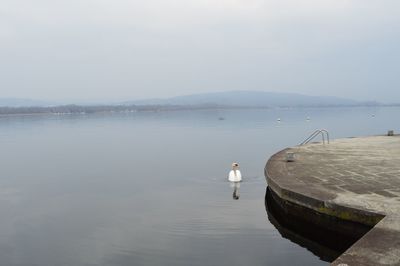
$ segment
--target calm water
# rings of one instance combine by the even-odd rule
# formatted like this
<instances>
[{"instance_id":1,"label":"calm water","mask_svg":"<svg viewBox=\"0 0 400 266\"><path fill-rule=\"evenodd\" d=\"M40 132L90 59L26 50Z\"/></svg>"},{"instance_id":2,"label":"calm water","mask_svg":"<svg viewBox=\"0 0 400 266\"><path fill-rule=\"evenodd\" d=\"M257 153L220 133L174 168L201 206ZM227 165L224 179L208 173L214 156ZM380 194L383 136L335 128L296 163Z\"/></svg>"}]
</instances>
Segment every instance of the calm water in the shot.
<instances>
[{"instance_id":1,"label":"calm water","mask_svg":"<svg viewBox=\"0 0 400 266\"><path fill-rule=\"evenodd\" d=\"M253 265L323 265L327 264L307 250L282 237L268 219L264 204L266 188L263 170L266 160L277 150L300 143L316 128L329 129L332 138L385 133L389 129L399 130L398 120L400 108L343 108L339 109L198 111L187 112L135 113L130 114L0 117L0 265ZM240 200L232 200L233 187L225 180L233 160L240 163L244 181L239 187Z\"/></svg>"}]
</instances>

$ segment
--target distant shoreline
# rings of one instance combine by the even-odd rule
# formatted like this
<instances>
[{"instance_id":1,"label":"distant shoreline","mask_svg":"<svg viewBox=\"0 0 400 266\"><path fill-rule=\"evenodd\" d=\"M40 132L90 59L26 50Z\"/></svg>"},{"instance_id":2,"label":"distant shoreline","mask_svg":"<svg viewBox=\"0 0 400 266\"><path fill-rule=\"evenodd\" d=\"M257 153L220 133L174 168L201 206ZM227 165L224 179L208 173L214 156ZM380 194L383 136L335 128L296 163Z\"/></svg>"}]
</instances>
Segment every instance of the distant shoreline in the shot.
<instances>
[{"instance_id":1,"label":"distant shoreline","mask_svg":"<svg viewBox=\"0 0 400 266\"><path fill-rule=\"evenodd\" d=\"M303 109L326 108L346 108L369 107L400 107L400 104L381 104L377 105L309 105L287 106L232 106L210 105L98 105L94 106L80 105L65 105L46 107L0 107L0 116L31 115L59 115L82 114L109 113L125 113L148 112L182 111L211 110L232 110L239 109L237 110L254 109Z\"/></svg>"}]
</instances>

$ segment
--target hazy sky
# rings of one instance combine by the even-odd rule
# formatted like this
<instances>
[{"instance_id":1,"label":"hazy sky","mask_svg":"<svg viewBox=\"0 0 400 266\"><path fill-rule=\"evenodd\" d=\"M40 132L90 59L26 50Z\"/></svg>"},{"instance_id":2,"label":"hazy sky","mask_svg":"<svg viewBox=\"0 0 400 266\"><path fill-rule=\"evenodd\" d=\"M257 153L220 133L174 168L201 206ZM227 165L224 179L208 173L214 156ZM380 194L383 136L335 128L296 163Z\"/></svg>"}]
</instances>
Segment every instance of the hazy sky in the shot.
<instances>
[{"instance_id":1,"label":"hazy sky","mask_svg":"<svg viewBox=\"0 0 400 266\"><path fill-rule=\"evenodd\" d=\"M176 0L0 0L0 97L18 97L57 100L91 99L96 100L122 100L152 97L164 97L203 92L231 90L257 90L293 92L315 95L331 95L367 100L400 101L400 0Z\"/></svg>"}]
</instances>

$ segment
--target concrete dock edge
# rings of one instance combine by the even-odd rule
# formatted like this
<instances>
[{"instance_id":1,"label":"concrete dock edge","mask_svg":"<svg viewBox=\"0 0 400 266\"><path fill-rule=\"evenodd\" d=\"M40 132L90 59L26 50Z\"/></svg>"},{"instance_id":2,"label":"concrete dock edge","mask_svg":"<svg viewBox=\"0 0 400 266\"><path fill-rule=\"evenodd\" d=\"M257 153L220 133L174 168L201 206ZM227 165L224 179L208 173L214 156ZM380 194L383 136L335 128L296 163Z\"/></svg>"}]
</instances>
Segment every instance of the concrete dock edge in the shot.
<instances>
[{"instance_id":1,"label":"concrete dock edge","mask_svg":"<svg viewBox=\"0 0 400 266\"><path fill-rule=\"evenodd\" d=\"M270 189L283 201L301 206L322 214L329 215L338 219L367 225L373 228L344 253L335 260L331 265L400 265L400 136L375 136L337 140L327 145L316 143L285 149L272 156L268 161L265 168L265 175ZM294 162L289 162L285 160L287 152L295 153L296 158Z\"/></svg>"}]
</instances>

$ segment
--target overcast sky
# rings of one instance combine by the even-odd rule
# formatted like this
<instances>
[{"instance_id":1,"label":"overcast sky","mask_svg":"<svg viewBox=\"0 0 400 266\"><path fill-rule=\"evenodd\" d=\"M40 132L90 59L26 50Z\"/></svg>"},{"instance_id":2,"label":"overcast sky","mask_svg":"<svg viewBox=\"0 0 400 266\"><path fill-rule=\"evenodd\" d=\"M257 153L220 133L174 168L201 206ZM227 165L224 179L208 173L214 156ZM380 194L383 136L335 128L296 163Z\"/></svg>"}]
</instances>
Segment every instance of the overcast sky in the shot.
<instances>
[{"instance_id":1,"label":"overcast sky","mask_svg":"<svg viewBox=\"0 0 400 266\"><path fill-rule=\"evenodd\" d=\"M312 95L331 95L365 100L400 101L400 0L165 0L0 0L0 97L19 97L50 100L105 100L109 101L172 96L195 93L231 90L258 90L301 93Z\"/></svg>"}]
</instances>

